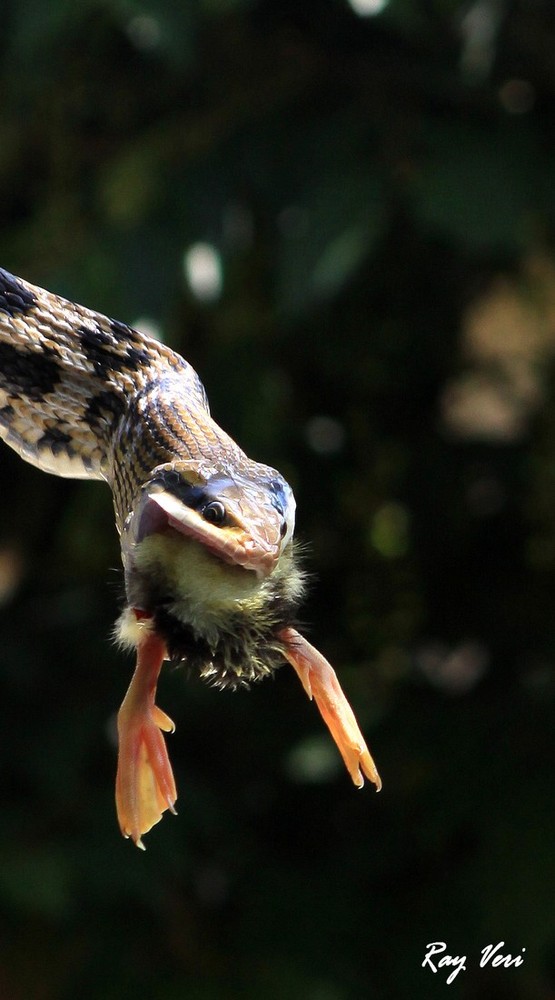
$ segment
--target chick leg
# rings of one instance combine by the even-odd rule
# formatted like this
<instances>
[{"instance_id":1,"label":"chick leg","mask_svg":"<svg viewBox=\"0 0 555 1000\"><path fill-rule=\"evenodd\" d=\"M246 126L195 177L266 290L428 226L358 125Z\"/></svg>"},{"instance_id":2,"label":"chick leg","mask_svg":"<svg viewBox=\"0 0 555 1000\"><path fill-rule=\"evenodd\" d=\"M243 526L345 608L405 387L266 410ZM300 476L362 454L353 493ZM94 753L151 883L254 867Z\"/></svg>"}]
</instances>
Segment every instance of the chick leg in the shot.
<instances>
[{"instance_id":1,"label":"chick leg","mask_svg":"<svg viewBox=\"0 0 555 1000\"><path fill-rule=\"evenodd\" d=\"M335 672L329 663L301 634L291 627L281 630L280 637L286 644L284 654L297 673L309 698L314 698L322 716L327 725L355 785L360 788L364 783L364 775L374 783L378 791L381 789L381 780L372 757L368 749L353 712L341 688Z\"/></svg>"},{"instance_id":2,"label":"chick leg","mask_svg":"<svg viewBox=\"0 0 555 1000\"><path fill-rule=\"evenodd\" d=\"M124 837L132 839L136 846L145 849L141 836L160 820L166 808L175 814L176 787L164 739L160 730L173 733L175 727L171 719L155 705L154 700L158 678L166 653L163 640L144 623L137 646L137 665L128 690L118 714L119 751L116 784L116 805L119 824Z\"/></svg>"}]
</instances>

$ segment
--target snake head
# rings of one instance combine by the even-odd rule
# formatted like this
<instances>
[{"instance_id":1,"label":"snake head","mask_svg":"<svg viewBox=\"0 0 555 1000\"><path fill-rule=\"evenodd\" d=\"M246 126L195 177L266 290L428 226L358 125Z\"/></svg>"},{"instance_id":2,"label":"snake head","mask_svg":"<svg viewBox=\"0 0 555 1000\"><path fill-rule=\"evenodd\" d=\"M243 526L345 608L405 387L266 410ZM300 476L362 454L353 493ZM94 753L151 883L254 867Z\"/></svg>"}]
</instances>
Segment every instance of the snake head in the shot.
<instances>
[{"instance_id":1,"label":"snake head","mask_svg":"<svg viewBox=\"0 0 555 1000\"><path fill-rule=\"evenodd\" d=\"M171 528L201 544L222 561L254 572L261 579L269 575L278 563L281 554L291 540L294 528L295 503L292 491L281 475L269 467L250 462L237 470L229 467L223 470L206 463L195 461L178 461L158 466L142 489L141 499L130 523L134 542L138 543L148 536Z\"/></svg>"}]
</instances>

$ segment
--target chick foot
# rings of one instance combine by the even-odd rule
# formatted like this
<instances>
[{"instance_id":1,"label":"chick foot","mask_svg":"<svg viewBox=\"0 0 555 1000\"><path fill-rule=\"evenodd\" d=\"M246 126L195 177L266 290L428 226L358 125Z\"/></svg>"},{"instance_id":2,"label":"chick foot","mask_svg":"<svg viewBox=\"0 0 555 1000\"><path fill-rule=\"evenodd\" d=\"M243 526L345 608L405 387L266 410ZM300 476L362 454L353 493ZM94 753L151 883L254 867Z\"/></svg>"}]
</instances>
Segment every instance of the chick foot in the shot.
<instances>
[{"instance_id":1,"label":"chick foot","mask_svg":"<svg viewBox=\"0 0 555 1000\"><path fill-rule=\"evenodd\" d=\"M163 640L144 623L137 647L137 664L130 686L119 711L117 720L119 741L118 764L116 782L116 803L118 819L123 836L132 839L136 846L145 849L141 837L159 821L166 809L175 814L176 787L162 731L173 732L175 727L172 721L154 702L158 678L166 653Z\"/></svg>"},{"instance_id":2,"label":"chick foot","mask_svg":"<svg viewBox=\"0 0 555 1000\"><path fill-rule=\"evenodd\" d=\"M327 660L296 630L291 627L281 630L280 637L286 644L284 654L297 673L309 698L314 700L340 752L347 769L356 787L363 787L365 776L374 783L378 792L383 785L372 757L368 749L351 707L342 690L335 672Z\"/></svg>"}]
</instances>

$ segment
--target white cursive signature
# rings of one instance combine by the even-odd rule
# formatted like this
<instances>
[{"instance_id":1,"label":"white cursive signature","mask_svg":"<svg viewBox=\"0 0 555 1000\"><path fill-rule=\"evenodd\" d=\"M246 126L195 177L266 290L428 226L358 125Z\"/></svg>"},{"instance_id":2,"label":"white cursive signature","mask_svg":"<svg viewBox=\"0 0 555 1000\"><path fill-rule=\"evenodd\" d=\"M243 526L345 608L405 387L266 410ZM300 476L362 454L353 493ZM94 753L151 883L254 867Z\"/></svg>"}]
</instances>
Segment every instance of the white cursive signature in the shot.
<instances>
[{"instance_id":1,"label":"white cursive signature","mask_svg":"<svg viewBox=\"0 0 555 1000\"><path fill-rule=\"evenodd\" d=\"M450 970L446 980L446 984L452 984L459 973L466 970L467 955L453 956L447 953L447 944L443 942L431 942L426 945L426 951L422 966L424 968L428 967L435 973L441 970ZM508 968L521 966L524 961L523 955L504 954L501 949L505 948L505 942L501 941L496 944L489 944L481 950L481 957L478 967L483 968L487 966ZM525 952L527 948L523 947L520 952Z\"/></svg>"}]
</instances>

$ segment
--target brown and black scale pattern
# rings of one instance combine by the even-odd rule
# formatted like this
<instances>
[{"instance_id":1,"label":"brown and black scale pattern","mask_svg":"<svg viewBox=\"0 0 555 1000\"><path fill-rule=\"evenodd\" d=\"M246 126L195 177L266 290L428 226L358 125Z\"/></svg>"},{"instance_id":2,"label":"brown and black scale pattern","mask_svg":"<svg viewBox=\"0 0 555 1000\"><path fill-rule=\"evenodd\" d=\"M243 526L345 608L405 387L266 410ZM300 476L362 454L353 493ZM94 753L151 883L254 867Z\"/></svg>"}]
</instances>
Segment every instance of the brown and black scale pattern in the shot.
<instances>
[{"instance_id":1,"label":"brown and black scale pattern","mask_svg":"<svg viewBox=\"0 0 555 1000\"><path fill-rule=\"evenodd\" d=\"M126 468L116 500L118 527L128 512L146 475L157 465L179 455L190 455L200 448L206 458L211 444L220 449L229 439L223 434L206 433L212 423L204 389L192 367L171 349L121 323L34 286L0 269L0 433L25 459L48 471L63 475L106 479L113 488L122 461ZM249 460L235 447L237 456ZM203 433L194 430L197 424L203 427Z\"/></svg>"}]
</instances>

